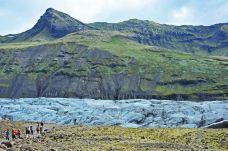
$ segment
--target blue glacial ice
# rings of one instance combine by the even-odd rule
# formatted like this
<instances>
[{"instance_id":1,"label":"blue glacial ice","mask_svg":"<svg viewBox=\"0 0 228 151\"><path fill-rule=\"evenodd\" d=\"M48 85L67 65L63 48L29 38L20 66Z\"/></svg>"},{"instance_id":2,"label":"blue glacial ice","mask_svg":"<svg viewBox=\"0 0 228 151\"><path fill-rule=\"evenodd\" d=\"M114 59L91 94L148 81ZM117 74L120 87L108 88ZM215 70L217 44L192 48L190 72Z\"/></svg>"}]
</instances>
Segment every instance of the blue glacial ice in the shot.
<instances>
[{"instance_id":1,"label":"blue glacial ice","mask_svg":"<svg viewBox=\"0 0 228 151\"><path fill-rule=\"evenodd\" d=\"M118 101L110 100L75 99L55 98L28 98L24 99L0 99L0 118L7 118L14 121L42 121L50 123L65 124L73 124L96 125L118 125L124 127L165 127L173 128L176 127L186 127L191 128L202 127L212 123L220 119L228 120L228 101L207 101L196 103L198 102L182 101L156 100L116 100Z\"/></svg>"}]
</instances>

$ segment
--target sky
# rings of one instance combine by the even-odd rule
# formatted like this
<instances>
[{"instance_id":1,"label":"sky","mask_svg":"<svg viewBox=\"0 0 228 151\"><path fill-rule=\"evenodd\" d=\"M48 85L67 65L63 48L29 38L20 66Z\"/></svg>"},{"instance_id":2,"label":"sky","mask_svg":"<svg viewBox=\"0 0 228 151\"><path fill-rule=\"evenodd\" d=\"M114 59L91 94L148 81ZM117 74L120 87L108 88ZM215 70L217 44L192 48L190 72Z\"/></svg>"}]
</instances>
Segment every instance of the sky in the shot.
<instances>
[{"instance_id":1,"label":"sky","mask_svg":"<svg viewBox=\"0 0 228 151\"><path fill-rule=\"evenodd\" d=\"M228 22L228 0L0 0L0 35L12 34L19 33L32 28L37 21L47 8L53 8L57 10L62 11L81 21L86 23L97 22L119 22L130 19L135 18L143 20L149 20L164 24L183 25L212 25L212 24Z\"/></svg>"}]
</instances>

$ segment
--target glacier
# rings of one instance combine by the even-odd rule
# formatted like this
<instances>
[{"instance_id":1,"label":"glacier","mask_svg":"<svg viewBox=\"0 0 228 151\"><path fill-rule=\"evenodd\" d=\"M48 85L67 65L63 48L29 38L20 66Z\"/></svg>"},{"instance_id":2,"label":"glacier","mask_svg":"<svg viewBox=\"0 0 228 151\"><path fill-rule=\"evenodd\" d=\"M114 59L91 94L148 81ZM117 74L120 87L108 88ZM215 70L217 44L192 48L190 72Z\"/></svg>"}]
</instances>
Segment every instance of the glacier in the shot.
<instances>
[{"instance_id":1,"label":"glacier","mask_svg":"<svg viewBox=\"0 0 228 151\"><path fill-rule=\"evenodd\" d=\"M42 121L47 123L66 124L100 125L108 126L113 125L136 128L140 127L157 128L174 128L178 127L191 128L196 128L203 127L219 120L228 120L228 101L206 101L202 102L182 101L160 100L145 100L141 99L133 100L104 100L82 99L56 98L23 98L19 99L0 99L0 119L7 119L15 121L29 121L33 122Z\"/></svg>"}]
</instances>

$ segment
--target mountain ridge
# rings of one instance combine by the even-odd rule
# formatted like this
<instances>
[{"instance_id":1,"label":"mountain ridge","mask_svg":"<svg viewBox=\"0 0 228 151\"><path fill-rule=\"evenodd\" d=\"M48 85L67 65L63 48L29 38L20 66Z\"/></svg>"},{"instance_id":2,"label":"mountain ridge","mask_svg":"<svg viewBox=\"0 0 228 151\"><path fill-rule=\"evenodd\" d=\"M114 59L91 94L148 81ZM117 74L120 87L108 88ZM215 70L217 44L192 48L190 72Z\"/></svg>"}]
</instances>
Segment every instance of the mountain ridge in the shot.
<instances>
[{"instance_id":1,"label":"mountain ridge","mask_svg":"<svg viewBox=\"0 0 228 151\"><path fill-rule=\"evenodd\" d=\"M156 46L168 49L175 50L182 52L194 53L207 55L211 55L228 56L228 23L220 23L208 26L202 26L184 25L178 26L165 24L161 24L151 21L147 20L131 19L117 23L98 22L86 24L62 12L56 10L52 8L48 8L45 13L41 17L33 28L22 33L13 35L1 36L0 41L1 43L31 41L49 41L61 38L67 35L75 32L79 32L83 30L109 30L123 32L131 32L132 34L131 39L137 42L145 45Z\"/></svg>"},{"instance_id":2,"label":"mountain ridge","mask_svg":"<svg viewBox=\"0 0 228 151\"><path fill-rule=\"evenodd\" d=\"M228 80L227 76L228 72L227 48L226 27L216 25L212 27L204 27L208 30L197 29L199 28L179 27L156 24L155 22L132 20L117 24L109 24L105 26L97 24L93 25L85 26L86 30L79 30L71 32L71 28L68 29L68 21L73 18L57 12L57 21L62 20L61 15L63 15L63 26L53 31L54 36L62 29L70 32L64 36L59 38L54 38L50 31L46 32L42 35L32 37L25 40L19 41L24 37L22 36L14 42L0 44L0 98L55 97L78 98L109 99L150 99L193 100L199 101L210 100L224 100L228 98ZM73 19L76 27L85 25ZM48 27L42 24L38 26L40 27ZM208 47L216 47L209 51ZM224 48L217 49L223 44ZM55 25L55 21L50 20ZM216 57L217 53L221 55Z\"/></svg>"}]
</instances>

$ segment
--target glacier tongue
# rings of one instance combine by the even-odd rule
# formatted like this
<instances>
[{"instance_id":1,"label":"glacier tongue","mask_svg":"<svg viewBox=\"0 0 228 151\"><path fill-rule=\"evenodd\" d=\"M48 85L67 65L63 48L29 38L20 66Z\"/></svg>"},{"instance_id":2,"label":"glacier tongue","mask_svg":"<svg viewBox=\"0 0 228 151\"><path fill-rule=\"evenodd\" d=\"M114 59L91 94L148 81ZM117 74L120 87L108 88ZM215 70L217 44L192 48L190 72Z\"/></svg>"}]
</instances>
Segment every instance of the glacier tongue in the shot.
<instances>
[{"instance_id":1,"label":"glacier tongue","mask_svg":"<svg viewBox=\"0 0 228 151\"><path fill-rule=\"evenodd\" d=\"M228 120L228 101L216 101L200 102L180 101L158 100L120 100L116 101L110 100L75 99L56 98L28 98L24 99L0 99L0 118L7 118L16 121L42 121L50 123L65 124L70 124L101 125L119 125L125 127L191 127L189 128L202 127L212 123L220 119Z\"/></svg>"}]
</instances>

